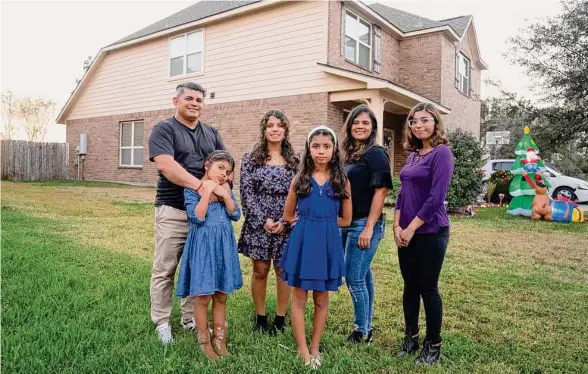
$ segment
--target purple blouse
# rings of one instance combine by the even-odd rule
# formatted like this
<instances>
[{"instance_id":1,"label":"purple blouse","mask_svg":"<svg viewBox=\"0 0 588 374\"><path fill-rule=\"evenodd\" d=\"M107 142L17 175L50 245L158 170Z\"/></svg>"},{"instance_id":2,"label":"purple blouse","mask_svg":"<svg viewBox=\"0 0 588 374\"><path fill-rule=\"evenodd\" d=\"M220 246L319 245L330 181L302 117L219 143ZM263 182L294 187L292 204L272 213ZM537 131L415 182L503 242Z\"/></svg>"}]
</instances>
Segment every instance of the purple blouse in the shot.
<instances>
[{"instance_id":1,"label":"purple blouse","mask_svg":"<svg viewBox=\"0 0 588 374\"><path fill-rule=\"evenodd\" d=\"M449 227L449 221L446 208L444 204L454 168L454 158L451 149L446 145L439 145L423 156L418 155L418 152L412 152L408 157L405 164L400 173L401 188L397 197L395 211L400 210L400 225L404 230L416 216L425 222L415 233L436 233L440 227Z\"/></svg>"}]
</instances>

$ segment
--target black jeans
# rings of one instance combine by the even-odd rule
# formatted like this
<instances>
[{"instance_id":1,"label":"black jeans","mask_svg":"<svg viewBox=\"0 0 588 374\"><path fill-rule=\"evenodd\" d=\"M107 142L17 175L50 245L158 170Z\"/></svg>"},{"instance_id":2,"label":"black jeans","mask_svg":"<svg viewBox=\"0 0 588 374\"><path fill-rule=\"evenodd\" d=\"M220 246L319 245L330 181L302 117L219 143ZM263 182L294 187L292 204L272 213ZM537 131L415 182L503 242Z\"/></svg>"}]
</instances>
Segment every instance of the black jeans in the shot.
<instances>
[{"instance_id":1,"label":"black jeans","mask_svg":"<svg viewBox=\"0 0 588 374\"><path fill-rule=\"evenodd\" d=\"M404 282L403 305L406 333L416 335L419 331L418 322L420 306L420 299L422 296L425 312L427 333L426 338L433 344L441 343L442 339L440 334L441 330L443 309L442 300L438 287L438 282L449 239L449 227L441 227L435 234L415 234L407 247L399 247L398 254L400 268Z\"/></svg>"}]
</instances>

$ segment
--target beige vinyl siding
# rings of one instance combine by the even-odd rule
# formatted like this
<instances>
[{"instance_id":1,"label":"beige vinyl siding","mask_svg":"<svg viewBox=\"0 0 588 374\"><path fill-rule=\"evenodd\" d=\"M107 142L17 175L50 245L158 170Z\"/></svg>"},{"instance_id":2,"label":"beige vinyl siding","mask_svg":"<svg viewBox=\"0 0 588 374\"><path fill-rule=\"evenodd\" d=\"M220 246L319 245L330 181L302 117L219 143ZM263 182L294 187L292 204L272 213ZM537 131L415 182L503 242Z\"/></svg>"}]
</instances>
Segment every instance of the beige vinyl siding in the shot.
<instances>
[{"instance_id":1,"label":"beige vinyl siding","mask_svg":"<svg viewBox=\"0 0 588 374\"><path fill-rule=\"evenodd\" d=\"M215 99L206 99L209 104L331 91L335 90L361 88L361 84L321 72L317 62L325 62L326 30L328 23L327 2L285 2L278 5L246 15L189 30L194 31L203 28L205 44L204 55L204 74L169 78L169 39L187 31L108 53L80 92L79 98L66 117L72 119L172 108L171 101L175 86L184 81L196 81L215 94Z\"/></svg>"}]
</instances>

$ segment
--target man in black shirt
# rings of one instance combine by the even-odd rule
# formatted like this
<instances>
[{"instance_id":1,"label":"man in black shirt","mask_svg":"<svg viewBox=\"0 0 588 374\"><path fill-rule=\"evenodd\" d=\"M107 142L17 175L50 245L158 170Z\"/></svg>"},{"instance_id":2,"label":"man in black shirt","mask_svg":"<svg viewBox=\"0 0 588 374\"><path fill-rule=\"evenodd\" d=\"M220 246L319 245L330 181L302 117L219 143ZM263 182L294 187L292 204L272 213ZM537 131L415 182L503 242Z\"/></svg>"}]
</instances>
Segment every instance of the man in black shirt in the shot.
<instances>
[{"instance_id":1,"label":"man in black shirt","mask_svg":"<svg viewBox=\"0 0 588 374\"><path fill-rule=\"evenodd\" d=\"M173 342L170 320L173 302L173 287L175 271L181 257L188 230L188 223L184 205L184 188L190 188L199 191L203 183L200 179L204 175L203 162L209 152L225 148L220 135L216 129L199 121L204 107L205 90L200 84L188 82L177 86L173 102L177 112L173 117L158 123L151 131L149 142L149 159L155 162L159 175L155 205L155 249L150 288L151 302L151 318L157 326L156 330L161 341L166 344ZM181 306L182 313L181 324L185 330L193 330L195 326L193 315L193 297L182 299Z\"/></svg>"}]
</instances>

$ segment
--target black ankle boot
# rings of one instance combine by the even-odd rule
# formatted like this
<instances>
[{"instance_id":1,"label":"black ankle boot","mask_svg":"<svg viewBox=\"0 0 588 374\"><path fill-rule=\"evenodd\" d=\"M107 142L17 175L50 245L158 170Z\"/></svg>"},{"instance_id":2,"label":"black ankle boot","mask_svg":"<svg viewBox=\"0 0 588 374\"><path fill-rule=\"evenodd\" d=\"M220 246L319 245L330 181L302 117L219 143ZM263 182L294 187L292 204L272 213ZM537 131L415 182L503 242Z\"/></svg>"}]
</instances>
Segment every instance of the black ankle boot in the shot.
<instances>
[{"instance_id":1,"label":"black ankle boot","mask_svg":"<svg viewBox=\"0 0 588 374\"><path fill-rule=\"evenodd\" d=\"M369 344L373 343L373 334L374 330L373 328L369 330L368 329L368 333L365 341L368 345Z\"/></svg>"},{"instance_id":2,"label":"black ankle boot","mask_svg":"<svg viewBox=\"0 0 588 374\"><path fill-rule=\"evenodd\" d=\"M285 316L281 316L277 315L276 316L273 323L273 333L275 334L279 332L280 333L284 333L285 331Z\"/></svg>"},{"instance_id":3,"label":"black ankle boot","mask_svg":"<svg viewBox=\"0 0 588 374\"><path fill-rule=\"evenodd\" d=\"M440 350L441 346L439 345L434 348L429 340L425 339L423 343L423 347L419 356L415 361L416 364L425 364L432 365L438 362L440 358Z\"/></svg>"},{"instance_id":4,"label":"black ankle boot","mask_svg":"<svg viewBox=\"0 0 588 374\"><path fill-rule=\"evenodd\" d=\"M360 343L364 342L364 334L358 330L355 329L348 335L347 340L348 342L353 343Z\"/></svg>"},{"instance_id":5,"label":"black ankle boot","mask_svg":"<svg viewBox=\"0 0 588 374\"><path fill-rule=\"evenodd\" d=\"M419 348L419 339L418 334L414 335L407 333L404 338L401 348L398 354L399 357L404 358L408 355L411 355L417 352Z\"/></svg>"},{"instance_id":6,"label":"black ankle boot","mask_svg":"<svg viewBox=\"0 0 588 374\"><path fill-rule=\"evenodd\" d=\"M265 315L256 315L255 320L254 331L259 331L263 333L267 333L269 330L267 320L267 316Z\"/></svg>"}]
</instances>

